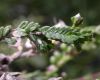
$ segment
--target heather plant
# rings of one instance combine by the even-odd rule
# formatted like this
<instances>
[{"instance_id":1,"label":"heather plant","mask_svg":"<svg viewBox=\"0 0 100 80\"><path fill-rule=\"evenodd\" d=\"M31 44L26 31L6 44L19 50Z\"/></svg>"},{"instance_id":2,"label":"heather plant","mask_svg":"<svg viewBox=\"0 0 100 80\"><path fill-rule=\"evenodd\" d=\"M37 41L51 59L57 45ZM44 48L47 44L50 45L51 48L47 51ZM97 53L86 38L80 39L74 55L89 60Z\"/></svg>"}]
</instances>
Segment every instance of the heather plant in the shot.
<instances>
[{"instance_id":1,"label":"heather plant","mask_svg":"<svg viewBox=\"0 0 100 80\"><path fill-rule=\"evenodd\" d=\"M72 26L70 26L63 24L59 23L53 26L42 26L38 23L36 23L32 21L22 21L14 30L11 25L3 27L0 27L0 41L3 43L7 43L10 48L15 48L15 52L14 53L10 55L0 54L0 76L1 76L0 80L30 80L71 80L87 80L92 79L94 80L94 77L88 76L77 78L68 76L66 71L62 70L64 66L64 65L68 64L71 60L75 60L73 59L80 56L79 55L86 51L87 52L91 51L92 50L96 50L98 47L100 43L100 37L99 39L100 33L100 28L99 26L95 27L86 27L82 24L84 23L83 19L80 15L79 13L71 18L72 22ZM27 58L34 57L37 55L48 56L50 64L48 65L44 71L37 70L31 73L24 73L22 71L22 74L20 72L11 72L10 67L9 65L20 58L27 57ZM23 76L22 76L23 73L25 75ZM95 79L100 77L98 76ZM74 74L73 70L72 73L73 74ZM18 76L20 76L21 74L21 77ZM61 25L58 25L59 24Z\"/></svg>"}]
</instances>

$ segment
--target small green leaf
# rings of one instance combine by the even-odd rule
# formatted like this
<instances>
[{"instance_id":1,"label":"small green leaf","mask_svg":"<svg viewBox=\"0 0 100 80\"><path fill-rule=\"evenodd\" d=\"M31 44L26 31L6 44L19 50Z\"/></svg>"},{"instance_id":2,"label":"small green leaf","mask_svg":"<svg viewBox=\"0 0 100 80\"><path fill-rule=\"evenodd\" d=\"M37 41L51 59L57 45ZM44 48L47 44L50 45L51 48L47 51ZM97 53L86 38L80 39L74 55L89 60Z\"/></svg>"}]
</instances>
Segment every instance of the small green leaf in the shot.
<instances>
[{"instance_id":1,"label":"small green leaf","mask_svg":"<svg viewBox=\"0 0 100 80\"><path fill-rule=\"evenodd\" d=\"M3 27L0 27L0 38L4 37L3 36L4 27L3 29Z\"/></svg>"},{"instance_id":2,"label":"small green leaf","mask_svg":"<svg viewBox=\"0 0 100 80\"><path fill-rule=\"evenodd\" d=\"M28 35L27 34L25 30L26 29L21 29L17 28L16 31L17 36L15 37L20 37Z\"/></svg>"},{"instance_id":3,"label":"small green leaf","mask_svg":"<svg viewBox=\"0 0 100 80\"><path fill-rule=\"evenodd\" d=\"M13 38L5 38L5 41L9 44L7 45L12 45L16 43L16 40Z\"/></svg>"},{"instance_id":4,"label":"small green leaf","mask_svg":"<svg viewBox=\"0 0 100 80\"><path fill-rule=\"evenodd\" d=\"M10 30L11 29L11 25L5 27L3 32L3 36L6 36Z\"/></svg>"},{"instance_id":5,"label":"small green leaf","mask_svg":"<svg viewBox=\"0 0 100 80\"><path fill-rule=\"evenodd\" d=\"M25 27L26 32L31 32L40 27L40 25L39 24L34 22L30 22L26 27L26 29Z\"/></svg>"},{"instance_id":6,"label":"small green leaf","mask_svg":"<svg viewBox=\"0 0 100 80\"><path fill-rule=\"evenodd\" d=\"M23 29L27 27L25 26L27 26L29 22L27 21L22 21L18 26L18 28L22 28Z\"/></svg>"},{"instance_id":7,"label":"small green leaf","mask_svg":"<svg viewBox=\"0 0 100 80\"><path fill-rule=\"evenodd\" d=\"M49 45L46 41L43 40L39 37L35 35L30 34L29 37L36 45L39 52L43 52L43 53L48 51Z\"/></svg>"}]
</instances>

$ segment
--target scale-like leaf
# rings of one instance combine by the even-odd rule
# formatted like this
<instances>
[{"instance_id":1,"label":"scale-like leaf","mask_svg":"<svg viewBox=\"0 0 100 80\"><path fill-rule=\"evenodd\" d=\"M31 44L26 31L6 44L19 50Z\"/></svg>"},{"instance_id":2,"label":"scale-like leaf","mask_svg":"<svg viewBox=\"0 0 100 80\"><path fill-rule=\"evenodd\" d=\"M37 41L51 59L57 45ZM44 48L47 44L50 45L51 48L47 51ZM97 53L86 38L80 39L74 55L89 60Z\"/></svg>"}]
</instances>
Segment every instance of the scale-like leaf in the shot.
<instances>
[{"instance_id":1,"label":"scale-like leaf","mask_svg":"<svg viewBox=\"0 0 100 80\"><path fill-rule=\"evenodd\" d=\"M67 33L71 31L71 29L69 28L64 28L66 27L62 28L59 28L46 26L46 27L41 28L39 29L46 37L50 39L54 39L61 40L63 42L68 43L72 43L79 38L77 37L79 36L72 34Z\"/></svg>"},{"instance_id":2,"label":"scale-like leaf","mask_svg":"<svg viewBox=\"0 0 100 80\"><path fill-rule=\"evenodd\" d=\"M27 26L29 22L27 21L23 21L19 24L18 28L24 29L25 27L26 29L26 25Z\"/></svg>"},{"instance_id":3,"label":"scale-like leaf","mask_svg":"<svg viewBox=\"0 0 100 80\"><path fill-rule=\"evenodd\" d=\"M3 32L3 36L6 36L10 30L11 29L11 25L9 25L5 27Z\"/></svg>"},{"instance_id":4,"label":"scale-like leaf","mask_svg":"<svg viewBox=\"0 0 100 80\"><path fill-rule=\"evenodd\" d=\"M4 27L3 29L3 27L0 27L0 38L4 37L3 36Z\"/></svg>"},{"instance_id":5,"label":"scale-like leaf","mask_svg":"<svg viewBox=\"0 0 100 80\"><path fill-rule=\"evenodd\" d=\"M32 41L36 44L38 51L43 52L47 52L49 47L49 44L45 41L43 40L39 37L35 35L30 34L29 37Z\"/></svg>"},{"instance_id":6,"label":"scale-like leaf","mask_svg":"<svg viewBox=\"0 0 100 80\"><path fill-rule=\"evenodd\" d=\"M43 33L48 39L52 39L59 40L63 42L68 43L68 44L73 43L77 40L81 38L84 38L88 36L91 36L91 32L90 34L88 31L81 33L80 32L81 29L79 28L74 28L76 29L71 28L67 28L65 27L61 28L57 28L53 26L54 27L47 26L45 26L39 29L39 31Z\"/></svg>"}]
</instances>

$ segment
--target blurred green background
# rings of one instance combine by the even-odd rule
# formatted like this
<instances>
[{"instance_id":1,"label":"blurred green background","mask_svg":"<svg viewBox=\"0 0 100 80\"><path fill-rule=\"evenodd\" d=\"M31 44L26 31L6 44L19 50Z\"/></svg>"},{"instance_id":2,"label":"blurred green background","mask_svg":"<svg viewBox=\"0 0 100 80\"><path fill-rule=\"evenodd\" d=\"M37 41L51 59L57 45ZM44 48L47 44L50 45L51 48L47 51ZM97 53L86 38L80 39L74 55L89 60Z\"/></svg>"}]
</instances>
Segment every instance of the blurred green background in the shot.
<instances>
[{"instance_id":1,"label":"blurred green background","mask_svg":"<svg viewBox=\"0 0 100 80\"><path fill-rule=\"evenodd\" d=\"M0 0L0 26L6 25L9 24L15 24L17 21L25 19L28 20L32 20L38 22L42 25L54 25L54 19L60 20L58 19L60 19L64 21L67 25L71 25L71 21L70 18L78 13L80 13L84 18L84 25L88 26L93 25L99 25L100 23L100 0ZM100 70L100 55L98 54L100 51L99 46L98 49L96 51L94 50L90 52L82 52L82 54L81 54L74 59L70 61L66 64L63 67L60 71L64 71L67 72L69 77L72 78L76 78L84 75L89 73L96 72L96 71L99 72ZM17 71L27 70L30 72L37 70L39 70L44 71L49 64L49 56L44 56L38 55L31 59L27 59L23 60L23 59L17 61L18 64L15 63L17 62L12 63L11 68L12 66L12 70ZM8 54L9 53L7 52L12 53L11 48L8 48L6 44L4 43L0 43L0 53L4 53L3 52ZM38 80L40 79L36 79L34 80ZM7 49L6 51L4 50Z\"/></svg>"},{"instance_id":2,"label":"blurred green background","mask_svg":"<svg viewBox=\"0 0 100 80\"><path fill-rule=\"evenodd\" d=\"M71 24L70 21L70 17L78 13L82 13L81 14L84 18L86 26L87 25L96 25L100 23L99 20L100 22L100 0L1 0L0 3L0 23L1 25L6 23L9 24L7 23L12 23L12 20L14 20L20 17L23 17L28 18L33 16L33 20L34 19L39 22L43 24L47 24L51 25L53 24L53 20L54 16L55 18L64 20L66 23L70 25Z\"/></svg>"}]
</instances>

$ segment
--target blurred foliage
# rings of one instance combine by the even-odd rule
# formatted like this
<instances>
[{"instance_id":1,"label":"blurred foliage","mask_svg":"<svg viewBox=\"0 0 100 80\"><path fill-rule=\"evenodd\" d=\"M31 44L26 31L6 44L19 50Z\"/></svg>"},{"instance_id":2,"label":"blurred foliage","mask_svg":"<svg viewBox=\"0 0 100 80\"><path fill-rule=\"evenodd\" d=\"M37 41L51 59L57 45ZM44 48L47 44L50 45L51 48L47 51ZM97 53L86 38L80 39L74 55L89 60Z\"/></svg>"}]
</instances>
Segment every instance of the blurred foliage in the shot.
<instances>
[{"instance_id":1,"label":"blurred foliage","mask_svg":"<svg viewBox=\"0 0 100 80\"><path fill-rule=\"evenodd\" d=\"M62 19L68 24L70 24L71 23L70 18L72 16L79 12L81 13L84 18L85 24L90 25L92 25L99 24L100 22L99 23L100 17L99 19L100 15L100 9L99 4L100 6L100 2L99 0L93 1L95 0L80 0L82 1L78 0L1 0L0 5L0 23L5 25L5 23L12 23L12 20L17 19L17 18L22 16L24 17L28 17L33 16L33 18L39 22L39 21L43 24L53 24L53 18L56 17L58 19Z\"/></svg>"}]
</instances>

